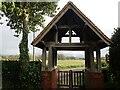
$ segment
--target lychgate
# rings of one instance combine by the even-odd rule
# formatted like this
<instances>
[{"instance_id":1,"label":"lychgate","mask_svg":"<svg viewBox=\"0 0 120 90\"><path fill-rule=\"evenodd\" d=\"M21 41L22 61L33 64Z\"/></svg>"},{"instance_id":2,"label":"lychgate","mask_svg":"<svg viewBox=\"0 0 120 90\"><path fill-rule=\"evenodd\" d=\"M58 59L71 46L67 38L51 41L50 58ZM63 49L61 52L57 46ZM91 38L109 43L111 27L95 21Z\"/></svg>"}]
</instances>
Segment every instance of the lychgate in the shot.
<instances>
[{"instance_id":1,"label":"lychgate","mask_svg":"<svg viewBox=\"0 0 120 90\"><path fill-rule=\"evenodd\" d=\"M85 51L85 81L85 87L88 88L102 88L103 80L103 76L101 72L101 64L100 53L100 49L104 48L112 44L111 40L97 27L97 26L80 11L72 2L68 2L63 8L53 19L44 29L34 40L32 43L33 46L37 47L42 49L42 70L41 74L43 78L42 84L44 87L45 88L57 88L57 50L68 50L81 51ZM46 65L46 53L48 50L48 68ZM63 37L67 37L68 38L68 42L66 43L64 43L62 39L65 38ZM94 53L92 52L96 52L96 61L97 65L95 65L94 58ZM72 38L76 38L75 37L79 39L79 42L74 42Z\"/></svg>"}]
</instances>

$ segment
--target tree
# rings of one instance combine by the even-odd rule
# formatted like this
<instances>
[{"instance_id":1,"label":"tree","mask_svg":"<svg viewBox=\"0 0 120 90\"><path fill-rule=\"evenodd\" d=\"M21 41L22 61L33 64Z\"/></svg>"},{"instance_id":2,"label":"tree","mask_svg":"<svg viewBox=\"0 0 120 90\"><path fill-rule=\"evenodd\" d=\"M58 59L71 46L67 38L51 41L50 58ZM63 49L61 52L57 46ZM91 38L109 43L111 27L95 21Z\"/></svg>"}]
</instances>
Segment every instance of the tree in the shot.
<instances>
[{"instance_id":1,"label":"tree","mask_svg":"<svg viewBox=\"0 0 120 90\"><path fill-rule=\"evenodd\" d=\"M114 33L111 39L113 41L113 45L111 46L109 50L110 50L109 54L110 52L110 67L113 72L116 71L120 71L120 28L117 29L115 29Z\"/></svg>"},{"instance_id":2,"label":"tree","mask_svg":"<svg viewBox=\"0 0 120 90\"><path fill-rule=\"evenodd\" d=\"M17 37L21 34L22 34L22 39L19 45L20 56L19 59L21 63L21 66L22 72L26 72L27 70L27 66L29 65L27 65L29 60L29 56L28 51L29 51L28 46L28 35L31 31L34 32L36 31L36 28L34 28L38 25L42 27L44 27L44 24L43 23L45 20L44 16L52 16L50 17L54 16L56 10L57 4L57 2L2 2L2 6L1 10L8 19L7 21L8 21L7 25L11 27L10 28L15 30L16 35L13 35Z\"/></svg>"},{"instance_id":3,"label":"tree","mask_svg":"<svg viewBox=\"0 0 120 90\"><path fill-rule=\"evenodd\" d=\"M0 25L2 24L1 20L3 15L0 9ZM1 8L1 2L0 4L0 8Z\"/></svg>"},{"instance_id":4,"label":"tree","mask_svg":"<svg viewBox=\"0 0 120 90\"><path fill-rule=\"evenodd\" d=\"M0 13L0 26L2 24L1 19L2 19L1 15L2 17L1 11Z\"/></svg>"},{"instance_id":5,"label":"tree","mask_svg":"<svg viewBox=\"0 0 120 90\"><path fill-rule=\"evenodd\" d=\"M66 59L65 55L61 54L58 54L58 60L65 60Z\"/></svg>"},{"instance_id":6,"label":"tree","mask_svg":"<svg viewBox=\"0 0 120 90\"><path fill-rule=\"evenodd\" d=\"M114 34L113 34L111 39L113 42L113 46L112 44L109 50L109 52L110 56L109 54L110 58L109 57L110 61L109 60L110 67L110 71L112 72L113 76L113 78L114 84L118 85L116 86L120 88L119 83L120 85L120 28L116 28L118 29L115 29Z\"/></svg>"},{"instance_id":7,"label":"tree","mask_svg":"<svg viewBox=\"0 0 120 90\"><path fill-rule=\"evenodd\" d=\"M19 36L19 33L20 35L22 31L22 39L20 45L19 44L20 50L20 58L21 62L23 60L29 60L28 53L28 33L31 31L36 31L35 26L38 25L42 27L44 27L43 22L45 21L44 16L46 15L51 16L55 15L54 14L55 9L56 11L57 3L53 2L45 3L47 2L36 2L38 3L34 2L35 3L31 2L13 2L9 3L6 2L2 3L2 10L6 16L7 18L8 16L8 21L7 25L11 27L11 29L14 29L17 35L14 36Z\"/></svg>"}]
</instances>

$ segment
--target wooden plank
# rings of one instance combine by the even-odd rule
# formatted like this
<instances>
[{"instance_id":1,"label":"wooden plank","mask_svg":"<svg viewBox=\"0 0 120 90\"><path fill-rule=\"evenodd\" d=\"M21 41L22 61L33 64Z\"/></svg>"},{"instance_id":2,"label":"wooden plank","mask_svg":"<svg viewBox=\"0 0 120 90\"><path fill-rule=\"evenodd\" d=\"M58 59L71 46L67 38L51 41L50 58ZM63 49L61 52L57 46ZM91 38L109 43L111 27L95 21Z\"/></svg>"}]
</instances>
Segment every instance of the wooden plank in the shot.
<instances>
[{"instance_id":1,"label":"wooden plank","mask_svg":"<svg viewBox=\"0 0 120 90\"><path fill-rule=\"evenodd\" d=\"M63 83L62 79L63 81L62 76L62 72L60 72L61 74L61 85L63 85L63 84L62 81Z\"/></svg>"},{"instance_id":2,"label":"wooden plank","mask_svg":"<svg viewBox=\"0 0 120 90\"><path fill-rule=\"evenodd\" d=\"M65 84L65 79L66 75L65 77L65 72L63 72L64 76L63 78L64 82L63 84Z\"/></svg>"},{"instance_id":3,"label":"wooden plank","mask_svg":"<svg viewBox=\"0 0 120 90\"><path fill-rule=\"evenodd\" d=\"M66 72L66 83L68 86L68 79L69 81L68 77L68 75L69 77L68 72Z\"/></svg>"},{"instance_id":4,"label":"wooden plank","mask_svg":"<svg viewBox=\"0 0 120 90\"><path fill-rule=\"evenodd\" d=\"M79 82L81 86L82 79L82 75L81 74L83 73L79 72L79 75L80 81Z\"/></svg>"},{"instance_id":5,"label":"wooden plank","mask_svg":"<svg viewBox=\"0 0 120 90\"><path fill-rule=\"evenodd\" d=\"M76 75L74 71L74 85L76 85L76 76L75 78Z\"/></svg>"},{"instance_id":6,"label":"wooden plank","mask_svg":"<svg viewBox=\"0 0 120 90\"><path fill-rule=\"evenodd\" d=\"M78 81L79 77L78 76L78 72L76 73L77 75L77 86L79 84Z\"/></svg>"},{"instance_id":7,"label":"wooden plank","mask_svg":"<svg viewBox=\"0 0 120 90\"><path fill-rule=\"evenodd\" d=\"M85 76L83 71L82 76L83 80L83 84L82 85L86 84L85 83L85 79L84 75Z\"/></svg>"},{"instance_id":8,"label":"wooden plank","mask_svg":"<svg viewBox=\"0 0 120 90\"><path fill-rule=\"evenodd\" d=\"M69 88L73 88L73 83L72 74L72 70L70 70L69 73Z\"/></svg>"},{"instance_id":9,"label":"wooden plank","mask_svg":"<svg viewBox=\"0 0 120 90\"><path fill-rule=\"evenodd\" d=\"M60 85L60 71L58 71L58 85Z\"/></svg>"}]
</instances>

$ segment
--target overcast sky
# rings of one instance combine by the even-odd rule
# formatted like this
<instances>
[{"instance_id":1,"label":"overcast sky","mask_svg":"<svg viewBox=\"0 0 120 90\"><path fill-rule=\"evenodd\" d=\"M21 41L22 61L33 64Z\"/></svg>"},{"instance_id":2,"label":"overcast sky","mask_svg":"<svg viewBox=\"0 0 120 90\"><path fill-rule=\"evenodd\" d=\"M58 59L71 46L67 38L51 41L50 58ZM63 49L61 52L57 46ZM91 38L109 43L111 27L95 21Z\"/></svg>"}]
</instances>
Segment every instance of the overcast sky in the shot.
<instances>
[{"instance_id":1,"label":"overcast sky","mask_svg":"<svg viewBox=\"0 0 120 90\"><path fill-rule=\"evenodd\" d=\"M110 39L111 37L111 36L114 30L114 28L117 28L118 26L118 1L120 0L60 0L58 4L58 7L63 8L63 7L68 1L72 1L88 18L96 25L97 25L99 29L100 28L102 32L106 34ZM17 38L13 36L14 34L14 30L10 30L10 28L4 24L1 26L0 27L0 55L14 55L19 54L19 45L21 37ZM76 56L84 56L83 51L82 53L74 52L58 52L60 53ZM29 37L29 53L33 54L32 53L32 47L30 43L31 43L33 39L32 34L30 34ZM105 49L100 52L102 52L102 56L104 56L108 51L108 49ZM36 54L41 54L41 50L40 49L36 49ZM45 22L46 26L51 20L51 18L47 18L46 23ZM40 32L41 30L42 32L42 28L40 31L36 33L36 37ZM1 20L3 21L6 19Z\"/></svg>"}]
</instances>

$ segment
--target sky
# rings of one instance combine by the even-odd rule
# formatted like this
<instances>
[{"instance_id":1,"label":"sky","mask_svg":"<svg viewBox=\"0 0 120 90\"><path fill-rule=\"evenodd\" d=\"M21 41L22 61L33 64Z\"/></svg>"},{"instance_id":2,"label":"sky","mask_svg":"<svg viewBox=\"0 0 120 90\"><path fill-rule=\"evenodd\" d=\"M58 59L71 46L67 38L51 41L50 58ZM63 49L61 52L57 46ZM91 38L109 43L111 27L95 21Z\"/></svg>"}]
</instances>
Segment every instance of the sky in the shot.
<instances>
[{"instance_id":1,"label":"sky","mask_svg":"<svg viewBox=\"0 0 120 90\"><path fill-rule=\"evenodd\" d=\"M110 38L114 30L114 28L117 28L118 26L118 4L119 0L60 0L58 3L58 7L60 7L60 11L62 9L65 4L69 1L71 1L86 15L94 24L100 28L102 32ZM4 24L0 26L0 55L14 55L19 54L19 44L21 39L21 35L19 38L17 38L12 35L16 34L14 32L14 30L9 30L11 29L7 26L5 24L5 18L2 19L2 20L4 23ZM84 52L77 52L69 51L70 52L63 51L65 52L61 51L57 53L62 53L69 56L79 56L84 57ZM33 34L30 34L29 37L29 53L32 54L32 47L31 43L33 39ZM104 48L106 49L101 50L101 56L105 56L106 53L108 53L108 48ZM42 53L42 51L40 49L36 48L35 51L36 55L38 55ZM53 19L51 18L50 18L46 17L46 20L45 25L46 25ZM40 31L36 32L36 37L42 30L41 28Z\"/></svg>"}]
</instances>

